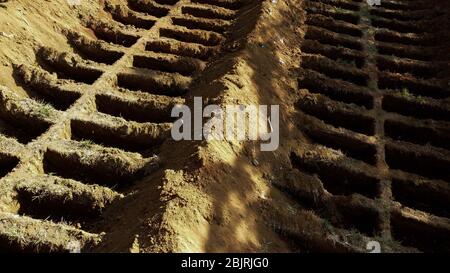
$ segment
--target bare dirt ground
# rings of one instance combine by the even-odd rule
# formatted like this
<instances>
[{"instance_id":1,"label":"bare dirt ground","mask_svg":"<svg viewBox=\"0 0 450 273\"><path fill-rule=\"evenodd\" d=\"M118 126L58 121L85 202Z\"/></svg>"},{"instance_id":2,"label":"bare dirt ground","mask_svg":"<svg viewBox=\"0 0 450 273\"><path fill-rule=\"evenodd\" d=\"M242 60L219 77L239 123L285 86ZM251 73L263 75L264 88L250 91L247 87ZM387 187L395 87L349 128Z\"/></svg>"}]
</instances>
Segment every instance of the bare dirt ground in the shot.
<instances>
[{"instance_id":1,"label":"bare dirt ground","mask_svg":"<svg viewBox=\"0 0 450 273\"><path fill-rule=\"evenodd\" d=\"M381 6L369 7L364 0L272 0L133 0L81 1L79 6L64 0L48 1L11 0L0 4L0 251L51 252L81 251L91 252L366 252L367 242L378 241L384 252L450 252L450 104L450 50L450 6L446 1L384 0ZM273 152L260 152L258 142L220 141L173 141L170 136L172 106L179 104L192 105L194 96L201 96L207 104L233 104L280 105L280 148Z\"/></svg>"}]
</instances>

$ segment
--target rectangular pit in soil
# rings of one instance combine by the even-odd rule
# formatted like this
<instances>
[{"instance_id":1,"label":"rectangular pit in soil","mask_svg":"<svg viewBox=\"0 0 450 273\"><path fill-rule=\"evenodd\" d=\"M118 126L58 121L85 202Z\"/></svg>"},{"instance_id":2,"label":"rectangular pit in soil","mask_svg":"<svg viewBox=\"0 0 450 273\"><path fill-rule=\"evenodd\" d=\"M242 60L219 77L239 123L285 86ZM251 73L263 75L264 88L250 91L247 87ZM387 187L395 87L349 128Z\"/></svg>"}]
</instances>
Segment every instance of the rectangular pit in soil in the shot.
<instances>
[{"instance_id":1,"label":"rectangular pit in soil","mask_svg":"<svg viewBox=\"0 0 450 273\"><path fill-rule=\"evenodd\" d=\"M160 123L173 121L174 118L171 117L171 107L169 106L166 107L158 104L158 102L152 103L148 102L148 103L140 101L127 101L116 98L106 95L100 94L96 94L96 105L98 111L104 113L114 116L118 117L122 117L128 120L142 123L147 122Z\"/></svg>"},{"instance_id":2,"label":"rectangular pit in soil","mask_svg":"<svg viewBox=\"0 0 450 273\"><path fill-rule=\"evenodd\" d=\"M399 213L393 213L391 216L391 228L394 239L402 243L402 245L414 247L424 252L439 253L450 253L450 231L445 228L437 226L432 223L426 223L410 217L406 217Z\"/></svg>"},{"instance_id":3,"label":"rectangular pit in soil","mask_svg":"<svg viewBox=\"0 0 450 273\"><path fill-rule=\"evenodd\" d=\"M450 162L447 158L443 158L436 154L420 151L416 151L404 148L400 148L394 144L387 144L385 147L385 152L386 162L391 169L398 169L433 179L441 179L450 183L450 174L449 170Z\"/></svg>"},{"instance_id":4,"label":"rectangular pit in soil","mask_svg":"<svg viewBox=\"0 0 450 273\"><path fill-rule=\"evenodd\" d=\"M294 166L300 170L310 174L317 174L324 185L325 189L335 195L350 195L354 193L358 193L369 198L375 198L379 196L380 192L379 186L380 182L377 178L371 177L362 172L358 172L333 163L334 162L324 162L319 160L305 159L294 154L291 154L291 160Z\"/></svg>"},{"instance_id":5,"label":"rectangular pit in soil","mask_svg":"<svg viewBox=\"0 0 450 273\"><path fill-rule=\"evenodd\" d=\"M0 179L7 175L9 173L18 165L19 161L19 159L15 157L1 153L0 154Z\"/></svg>"},{"instance_id":6,"label":"rectangular pit in soil","mask_svg":"<svg viewBox=\"0 0 450 273\"><path fill-rule=\"evenodd\" d=\"M450 191L448 186L441 186L435 182L429 181L422 181L418 182L400 179L392 179L392 194L394 199L404 205L413 209L424 211L438 216L450 218Z\"/></svg>"}]
</instances>

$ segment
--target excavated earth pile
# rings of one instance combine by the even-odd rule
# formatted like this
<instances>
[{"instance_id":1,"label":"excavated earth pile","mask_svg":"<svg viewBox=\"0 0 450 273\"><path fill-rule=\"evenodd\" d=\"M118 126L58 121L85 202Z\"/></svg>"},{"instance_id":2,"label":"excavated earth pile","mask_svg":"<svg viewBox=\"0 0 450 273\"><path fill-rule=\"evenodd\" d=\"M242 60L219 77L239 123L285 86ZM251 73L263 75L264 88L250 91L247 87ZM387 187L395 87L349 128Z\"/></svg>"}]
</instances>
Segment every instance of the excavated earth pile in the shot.
<instances>
[{"instance_id":1,"label":"excavated earth pile","mask_svg":"<svg viewBox=\"0 0 450 273\"><path fill-rule=\"evenodd\" d=\"M25 0L3 2L0 11L1 30L0 124L0 251L39 252L115 252L253 251L260 252L366 252L368 243L378 242L384 252L450 252L450 4L445 1L401 0L382 0L380 6L371 6L362 0L294 0L280 1L236 0L126 0L82 1L78 7L61 0L43 7ZM172 109L177 104L192 105L194 96L202 96L206 104L251 104L280 105L280 148L273 152L260 152L256 143L232 141L175 141L171 139Z\"/></svg>"}]
</instances>

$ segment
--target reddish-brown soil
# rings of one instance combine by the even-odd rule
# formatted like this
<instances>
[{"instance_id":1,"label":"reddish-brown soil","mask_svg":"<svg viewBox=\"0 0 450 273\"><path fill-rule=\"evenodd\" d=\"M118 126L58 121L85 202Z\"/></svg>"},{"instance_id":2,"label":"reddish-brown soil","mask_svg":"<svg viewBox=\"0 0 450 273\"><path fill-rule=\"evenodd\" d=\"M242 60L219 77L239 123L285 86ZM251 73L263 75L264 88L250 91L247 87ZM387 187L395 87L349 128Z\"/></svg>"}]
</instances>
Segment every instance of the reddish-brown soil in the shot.
<instances>
[{"instance_id":1,"label":"reddish-brown soil","mask_svg":"<svg viewBox=\"0 0 450 273\"><path fill-rule=\"evenodd\" d=\"M442 1L402 0L382 0L382 6L369 7L364 0L288 0L284 1L232 0L125 0L83 1L74 7L62 0L39 3L23 0L0 3L0 251L51 252L75 251L78 245L85 252L367 252L367 242L378 241L383 252L450 252L450 66L450 5ZM258 141L173 141L170 136L172 106L179 104L192 105L194 96L201 96L206 104L280 105L280 148L273 152L260 152Z\"/></svg>"}]
</instances>

